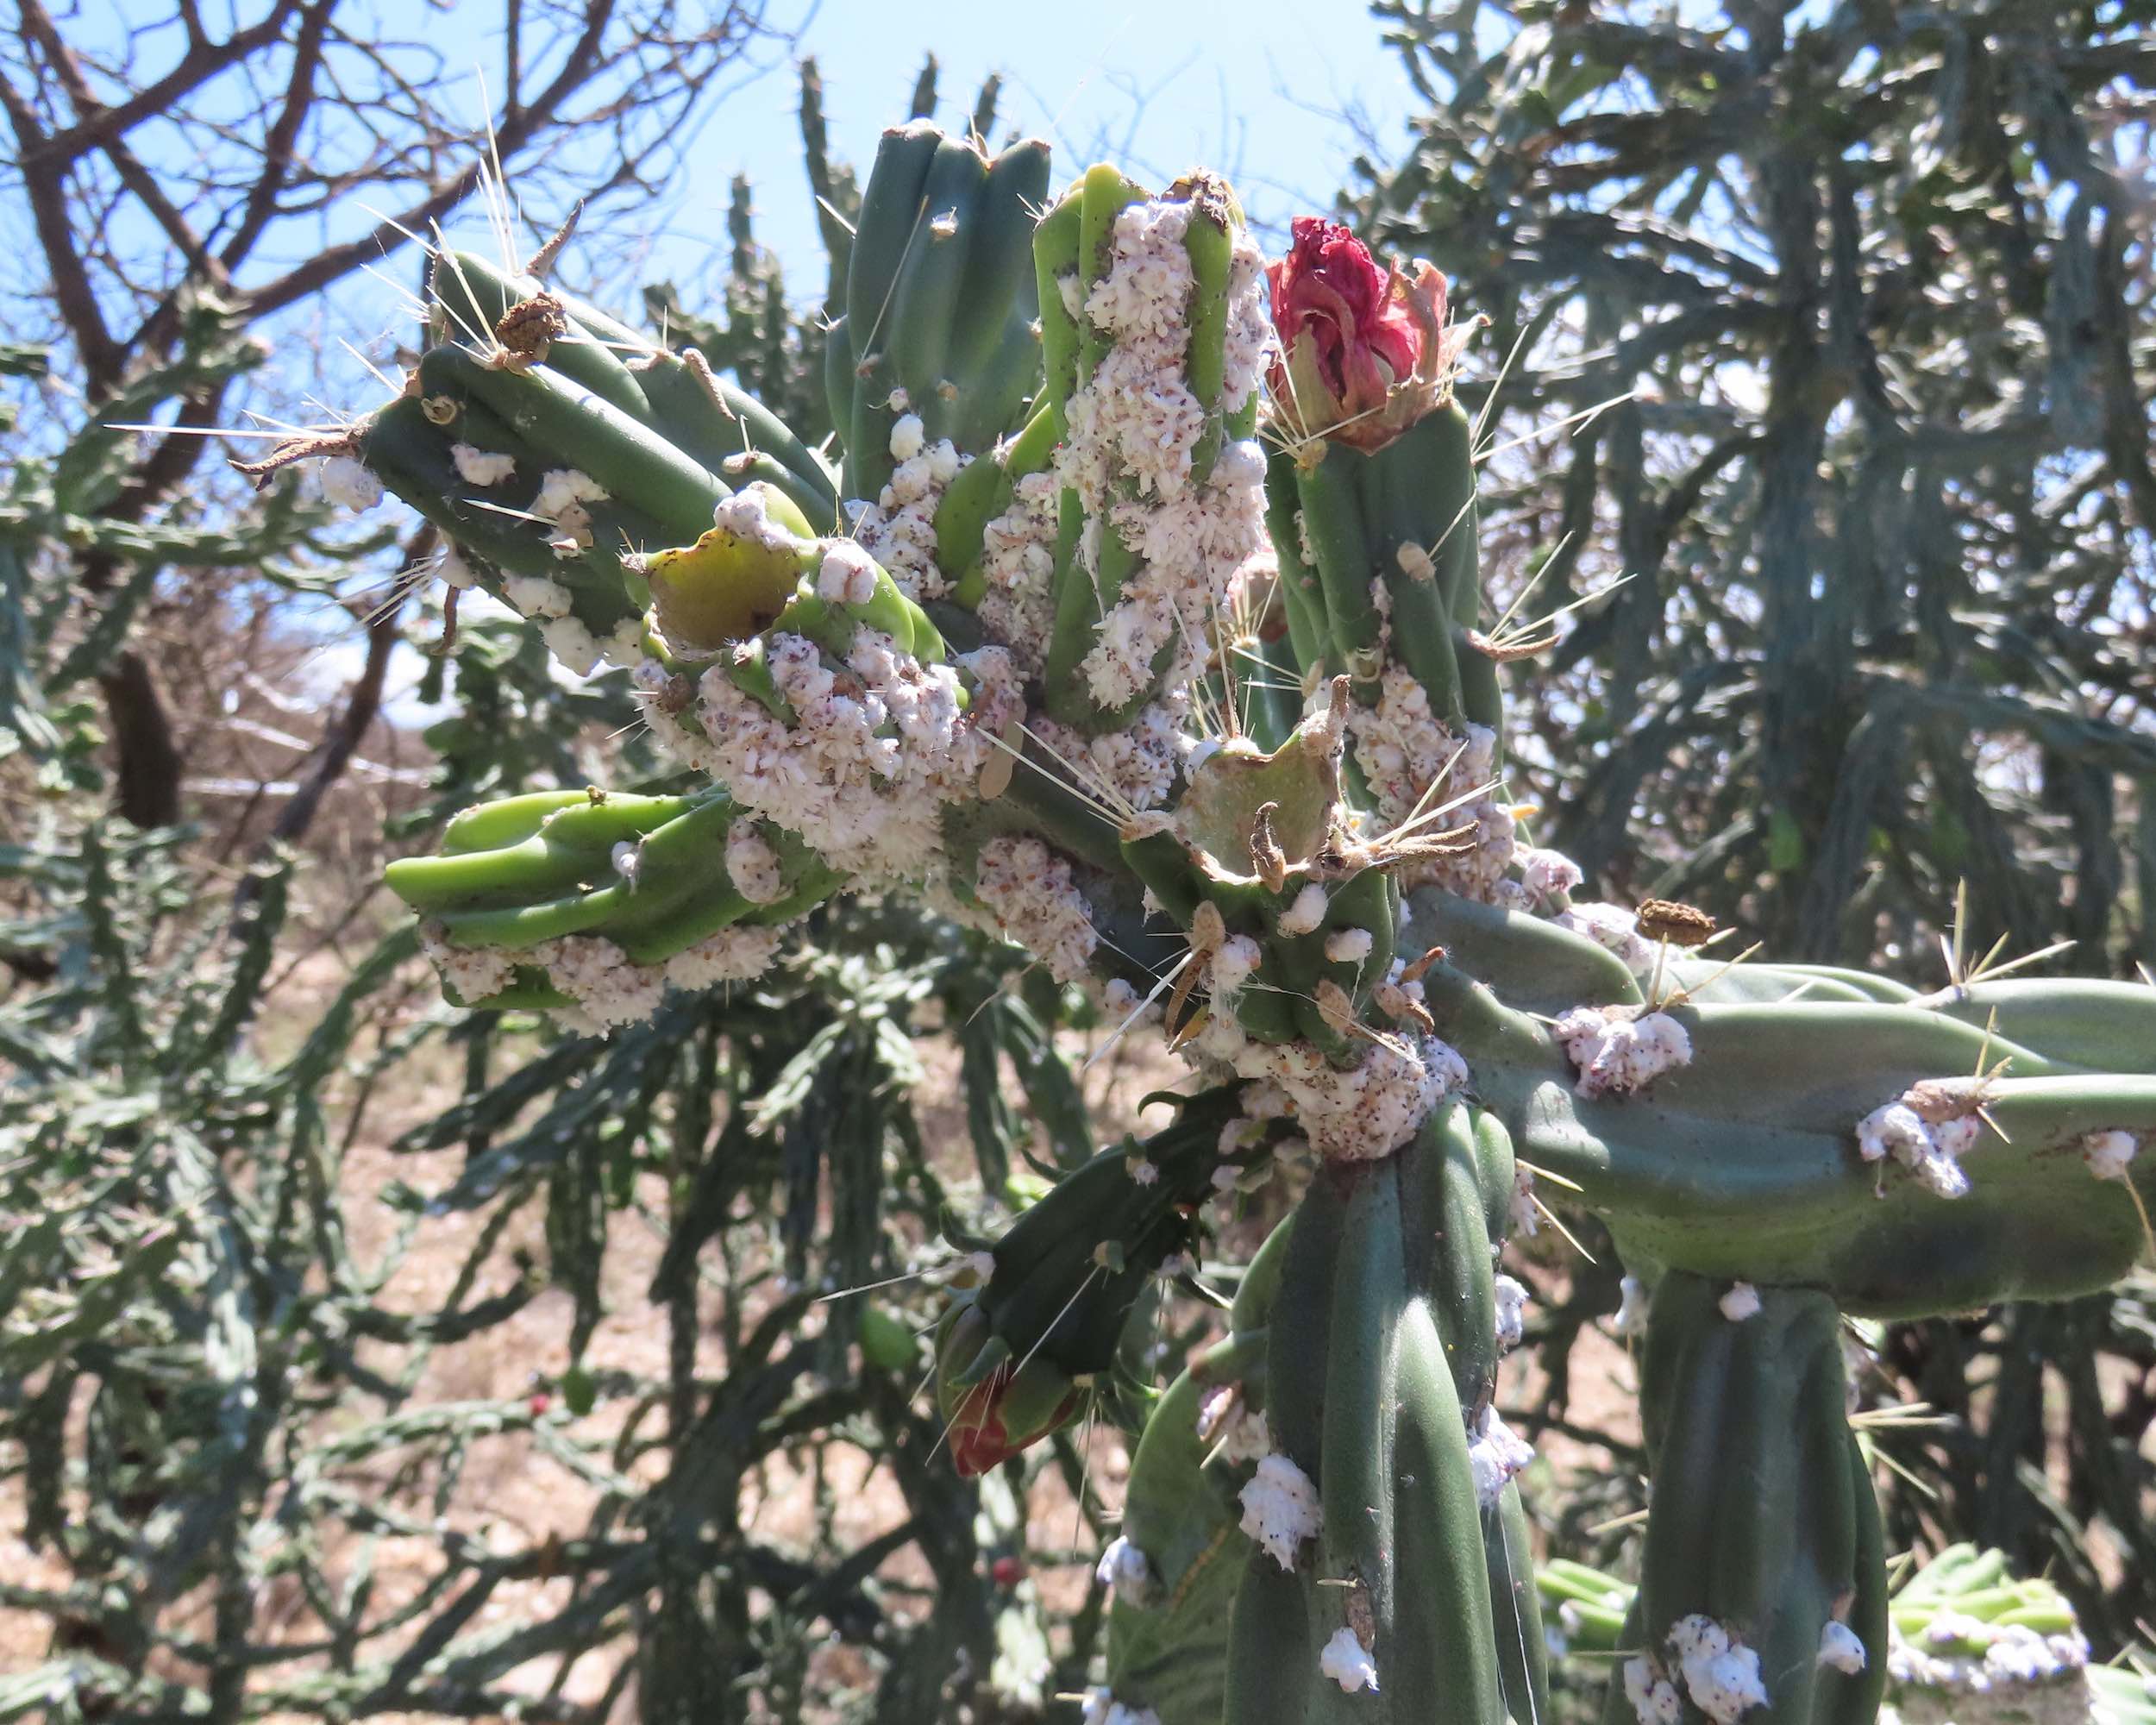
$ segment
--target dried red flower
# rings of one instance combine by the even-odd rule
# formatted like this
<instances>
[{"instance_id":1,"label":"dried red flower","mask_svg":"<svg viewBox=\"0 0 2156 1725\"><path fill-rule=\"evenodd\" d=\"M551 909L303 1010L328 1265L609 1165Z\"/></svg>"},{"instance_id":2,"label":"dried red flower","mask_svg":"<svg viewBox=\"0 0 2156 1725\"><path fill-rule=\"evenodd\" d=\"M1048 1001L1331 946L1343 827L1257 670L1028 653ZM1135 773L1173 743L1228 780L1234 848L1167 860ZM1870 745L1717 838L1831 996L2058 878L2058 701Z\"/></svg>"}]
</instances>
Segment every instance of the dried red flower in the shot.
<instances>
[{"instance_id":1,"label":"dried red flower","mask_svg":"<svg viewBox=\"0 0 2156 1725\"><path fill-rule=\"evenodd\" d=\"M1272 313L1282 350L1271 375L1275 394L1288 407L1296 433L1373 450L1389 442L1444 400L1467 328L1447 328L1447 280L1432 265L1416 260L1404 274L1398 267L1381 268L1367 247L1344 226L1311 216L1294 218L1289 255L1268 268Z\"/></svg>"}]
</instances>

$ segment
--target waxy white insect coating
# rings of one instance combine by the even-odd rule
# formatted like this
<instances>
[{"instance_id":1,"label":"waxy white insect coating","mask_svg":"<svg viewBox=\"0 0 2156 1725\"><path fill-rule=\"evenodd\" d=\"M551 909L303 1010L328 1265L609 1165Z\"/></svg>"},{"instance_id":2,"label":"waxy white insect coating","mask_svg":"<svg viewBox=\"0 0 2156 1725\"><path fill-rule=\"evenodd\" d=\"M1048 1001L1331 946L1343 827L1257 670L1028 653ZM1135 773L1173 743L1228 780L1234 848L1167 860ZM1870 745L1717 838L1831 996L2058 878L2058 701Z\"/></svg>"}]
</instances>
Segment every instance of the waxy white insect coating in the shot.
<instances>
[{"instance_id":1,"label":"waxy white insect coating","mask_svg":"<svg viewBox=\"0 0 2156 1725\"><path fill-rule=\"evenodd\" d=\"M1379 1691L1378 1674L1371 1653L1363 1647L1353 1628L1344 1626L1334 1632L1319 1654L1319 1674L1335 1682L1344 1692Z\"/></svg>"},{"instance_id":2,"label":"waxy white insect coating","mask_svg":"<svg viewBox=\"0 0 2156 1725\"><path fill-rule=\"evenodd\" d=\"M1258 1543L1284 1570L1294 1569L1302 1542L1317 1535L1322 1526L1318 1493L1307 1476L1288 1457L1271 1452L1259 1459L1255 1475L1240 1490L1241 1530Z\"/></svg>"}]
</instances>

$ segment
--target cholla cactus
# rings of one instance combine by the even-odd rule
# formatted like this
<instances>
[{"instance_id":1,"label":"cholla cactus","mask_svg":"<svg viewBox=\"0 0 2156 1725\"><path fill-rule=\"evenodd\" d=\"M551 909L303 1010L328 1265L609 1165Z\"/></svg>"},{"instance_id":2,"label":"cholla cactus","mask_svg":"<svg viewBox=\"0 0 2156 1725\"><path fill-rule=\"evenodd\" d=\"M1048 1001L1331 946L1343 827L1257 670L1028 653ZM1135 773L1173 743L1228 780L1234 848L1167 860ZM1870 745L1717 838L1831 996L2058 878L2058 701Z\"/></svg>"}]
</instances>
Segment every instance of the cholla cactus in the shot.
<instances>
[{"instance_id":1,"label":"cholla cactus","mask_svg":"<svg viewBox=\"0 0 2156 1725\"><path fill-rule=\"evenodd\" d=\"M437 263L436 340L398 398L346 436L283 453L357 461L443 527L460 549L452 569L537 620L569 667L630 664L655 731L711 788L672 799L576 792L476 809L395 875L455 998L470 1005L573 1003L604 1026L780 959L787 924L835 890L917 892L1027 949L1056 980L1094 988L1128 1034L1165 1034L1206 1083L1169 1131L1077 1170L987 1252L939 1336L937 1387L961 1469L993 1467L1115 1383L1124 1320L1157 1279L1182 1274L1206 1201L1314 1154L1307 1191L1250 1271L1227 1339L1179 1378L1146 1420L1118 1548L1102 1718L1252 1722L1308 1714L1524 1722L1546 1717L1542 1630L1517 1479L1532 1456L1495 1411L1501 1356L1521 1335L1520 1290L1493 1265L1510 1231L1535 1226L1540 1170L1605 1219L1653 1303L1647 1413L1659 1478L1645 1598L1611 1709L1645 1725L1871 1714L1889 1654L1871 1485L1843 1421L1835 1314L1915 1314L2103 1287L2135 1260L2156 1137L2156 992L2098 983L1973 983L1927 997L1859 975L1704 959L1698 913L1581 901L1578 869L1522 841L1503 790L1500 665L1526 648L1483 632L1471 423L1453 388L1467 339L1432 265L1382 267L1345 229L1310 220L1269 273L1225 185L1198 173L1157 195L1100 166L1046 207L1043 146L996 157L918 124L887 135L866 192L830 382L846 477L686 354L461 255Z\"/></svg>"}]
</instances>

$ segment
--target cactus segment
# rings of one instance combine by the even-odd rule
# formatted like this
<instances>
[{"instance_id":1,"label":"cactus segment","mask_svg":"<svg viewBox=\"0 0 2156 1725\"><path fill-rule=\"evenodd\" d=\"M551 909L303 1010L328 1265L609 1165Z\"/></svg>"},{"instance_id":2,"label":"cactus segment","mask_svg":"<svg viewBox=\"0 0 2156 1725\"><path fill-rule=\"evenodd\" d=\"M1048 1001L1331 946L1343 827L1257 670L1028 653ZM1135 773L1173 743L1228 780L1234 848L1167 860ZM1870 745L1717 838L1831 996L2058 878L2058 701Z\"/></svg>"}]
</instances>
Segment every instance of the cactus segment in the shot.
<instances>
[{"instance_id":1,"label":"cactus segment","mask_svg":"<svg viewBox=\"0 0 2156 1725\"><path fill-rule=\"evenodd\" d=\"M1319 1538L1289 1571L1263 1552L1248 1563L1231 1632L1227 1725L1289 1716L1424 1719L1433 1699L1491 1725L1504 1716L1499 1616L1514 1629L1533 1584L1526 1544L1506 1536L1500 1484L1489 1492L1487 1518L1472 1431L1482 1421L1497 1351L1476 1122L1457 1103L1439 1111L1399 1156L1322 1169L1295 1215L1282 1255L1269 1326L1266 1417L1278 1452L1318 1485ZM1283 1631L1294 1578L1303 1578L1304 1634ZM1484 1406L1463 1405L1455 1375L1477 1384ZM1238 1665L1255 1659L1268 1681L1243 1684ZM1485 1548L1489 1527L1498 1529L1499 1553ZM1507 1577L1501 1603L1492 1590L1498 1574ZM1263 1624L1279 1645L1257 1646Z\"/></svg>"},{"instance_id":2,"label":"cactus segment","mask_svg":"<svg viewBox=\"0 0 2156 1725\"><path fill-rule=\"evenodd\" d=\"M1137 1555L1146 1581L1136 1589L1118 1584L1106 1624L1108 1690L1124 1706L1156 1712L1163 1725L1219 1725L1232 1612L1253 1543L1240 1529L1238 1494L1254 1454L1232 1429L1263 1383L1267 1336L1262 1324L1253 1329L1237 1326L1173 1382L1150 1416L1131 1461L1122 1525L1122 1542ZM1262 1303L1250 1314L1266 1316Z\"/></svg>"},{"instance_id":3,"label":"cactus segment","mask_svg":"<svg viewBox=\"0 0 2156 1725\"><path fill-rule=\"evenodd\" d=\"M784 496L802 522L835 523L837 496L828 468L773 416L696 362L669 354L588 306L562 298L466 253L443 253L431 273L433 340L400 396L361 423L354 436L357 457L387 486L446 531L454 549L442 571L455 586L473 582L539 624L551 650L576 673L589 674L602 660L632 668L645 656L643 555L697 542L737 485L756 480ZM625 365L615 348L638 354Z\"/></svg>"},{"instance_id":4,"label":"cactus segment","mask_svg":"<svg viewBox=\"0 0 2156 1725\"><path fill-rule=\"evenodd\" d=\"M1463 409L1449 397L1373 452L1319 438L1274 461L1275 544L1290 548L1282 567L1307 632L1323 630L1306 668L1350 678L1357 698L1348 720L1351 779L1365 806L1388 827L1440 808L1462 842L1423 861L1408 876L1484 902L1515 894L1514 819L1494 794L1501 763L1501 703L1494 660L1476 645L1482 605L1477 563L1470 427Z\"/></svg>"},{"instance_id":5,"label":"cactus segment","mask_svg":"<svg viewBox=\"0 0 2156 1725\"><path fill-rule=\"evenodd\" d=\"M1087 733L1120 727L1156 696L1181 655L1194 653L1225 602L1230 577L1262 543L1263 457L1250 437L1266 333L1258 297L1260 261L1231 192L1217 178L1195 175L1155 199L1112 168L1096 166L1045 217L1035 241L1051 408L1059 405L1054 473L1062 492L1044 682L1050 716Z\"/></svg>"},{"instance_id":6,"label":"cactus segment","mask_svg":"<svg viewBox=\"0 0 2156 1725\"><path fill-rule=\"evenodd\" d=\"M947 442L967 459L985 455L1018 423L1041 375L1030 250L1034 215L1048 199L1049 149L1038 140L1014 144L991 160L977 144L921 121L885 132L867 184L849 267L845 311L830 329L827 385L834 421L844 433L848 495L874 502L906 459L893 448L894 432L911 416L927 447Z\"/></svg>"},{"instance_id":7,"label":"cactus segment","mask_svg":"<svg viewBox=\"0 0 2156 1725\"><path fill-rule=\"evenodd\" d=\"M1214 1189L1215 1170L1247 1167L1269 1154L1272 1128L1244 1116L1244 1086L1225 1086L1189 1098L1169 1129L1102 1151L1022 1214L993 1248L994 1269L984 1283L954 1300L939 1327L937 1391L961 1471L976 1474L1075 1418L1088 1383L1113 1368L1126 1317L1156 1276L1184 1273L1194 1237L1189 1211Z\"/></svg>"},{"instance_id":8,"label":"cactus segment","mask_svg":"<svg viewBox=\"0 0 2156 1725\"><path fill-rule=\"evenodd\" d=\"M781 929L835 889L840 879L789 834L754 819L721 793L655 798L593 791L522 797L467 812L452 824L442 854L393 862L385 875L392 889L423 918L422 941L451 993L466 1006L576 1006L603 1027L648 1016L667 986L692 989L758 975L777 954Z\"/></svg>"},{"instance_id":9,"label":"cactus segment","mask_svg":"<svg viewBox=\"0 0 2156 1725\"><path fill-rule=\"evenodd\" d=\"M1522 916L1470 913L1456 900L1418 894L1401 944L1411 950L1457 927L1461 962L1432 964L1421 981L1435 1033L1465 1060L1482 1102L1502 1119L1526 1158L1580 1186L1584 1203L1606 1218L1626 1255L1713 1276L1821 1287L1852 1313L1883 1316L1941 1313L2013 1297L2059 1297L2106 1286L2135 1261L2146 1243L2138 1212L2126 1192L2094 1202L2082 1152L2092 1137L2113 1131L2138 1144L2156 1130L2156 1080L2080 1069L2053 1027L2049 1054L1932 1008L1879 1001L1704 1002L1668 1007L1665 1015L1684 1031L1692 1057L1636 1095L1579 1095L1581 1072L1545 1022L1506 1003L1476 975L1553 1006L1534 969L1569 977L1597 963L1564 934ZM1878 1109L1910 1100L1945 1124L1968 1122L1967 1195L1945 1200L1896 1160L1867 1161L1858 1130ZM2156 1190L2156 1165L2128 1157L2120 1170L2147 1203Z\"/></svg>"},{"instance_id":10,"label":"cactus segment","mask_svg":"<svg viewBox=\"0 0 2156 1725\"><path fill-rule=\"evenodd\" d=\"M1874 1625L1887 1589L1883 1553L1865 1531L1858 1499L1871 1490L1867 1472L1852 1465L1838 1312L1828 1296L1804 1289L1763 1289L1758 1313L1734 1322L1722 1310L1723 1285L1672 1271L1658 1286L1649 1322L1645 1375L1662 1387L1654 1399L1664 1412L1649 1462L1653 1484L1643 1568L1640 1626L1648 1690L1665 1681L1683 1697L1683 1718L1773 1725L1868 1718L1876 1707L1888 1648L1864 1642L1858 1626Z\"/></svg>"}]
</instances>

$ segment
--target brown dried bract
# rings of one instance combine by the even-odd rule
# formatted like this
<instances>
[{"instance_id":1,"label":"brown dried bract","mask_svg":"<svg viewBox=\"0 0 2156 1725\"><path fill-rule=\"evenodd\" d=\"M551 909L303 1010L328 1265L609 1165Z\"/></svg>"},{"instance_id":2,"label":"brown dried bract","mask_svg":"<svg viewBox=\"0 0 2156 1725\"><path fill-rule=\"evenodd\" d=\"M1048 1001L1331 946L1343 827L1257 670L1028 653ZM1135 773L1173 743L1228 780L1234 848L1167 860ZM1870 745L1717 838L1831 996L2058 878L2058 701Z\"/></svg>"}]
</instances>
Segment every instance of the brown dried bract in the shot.
<instances>
[{"instance_id":1,"label":"brown dried bract","mask_svg":"<svg viewBox=\"0 0 2156 1725\"><path fill-rule=\"evenodd\" d=\"M1365 1652L1374 1651L1376 1638L1375 1617L1369 1590L1366 1585L1357 1580L1347 1590L1344 1615L1349 1627Z\"/></svg>"},{"instance_id":2,"label":"brown dried bract","mask_svg":"<svg viewBox=\"0 0 2156 1725\"><path fill-rule=\"evenodd\" d=\"M1677 901L1651 899L1641 903L1637 913L1638 931L1645 938L1689 949L1703 945L1717 931L1714 918L1696 908Z\"/></svg>"},{"instance_id":3,"label":"brown dried bract","mask_svg":"<svg viewBox=\"0 0 2156 1725\"><path fill-rule=\"evenodd\" d=\"M1287 880L1287 858L1275 835L1271 819L1280 805L1269 800L1258 806L1253 819L1250 843L1253 871L1269 890L1277 893L1284 890Z\"/></svg>"},{"instance_id":4,"label":"brown dried bract","mask_svg":"<svg viewBox=\"0 0 2156 1725\"><path fill-rule=\"evenodd\" d=\"M563 302L553 293L543 291L508 308L495 326L494 335L509 361L520 367L544 361L553 342L566 335L568 326Z\"/></svg>"}]
</instances>

